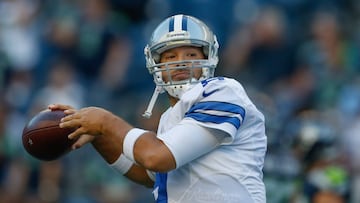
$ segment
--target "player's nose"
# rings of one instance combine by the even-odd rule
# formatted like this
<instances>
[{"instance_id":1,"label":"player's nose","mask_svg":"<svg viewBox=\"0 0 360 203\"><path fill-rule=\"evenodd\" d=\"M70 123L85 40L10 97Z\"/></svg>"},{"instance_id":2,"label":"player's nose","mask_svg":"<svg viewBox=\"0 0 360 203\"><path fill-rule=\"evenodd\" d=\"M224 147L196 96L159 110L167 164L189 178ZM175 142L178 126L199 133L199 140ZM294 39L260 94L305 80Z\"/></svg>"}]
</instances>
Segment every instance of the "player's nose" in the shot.
<instances>
[{"instance_id":1,"label":"player's nose","mask_svg":"<svg viewBox=\"0 0 360 203\"><path fill-rule=\"evenodd\" d=\"M176 66L178 67L182 66L186 66L189 64L187 63L183 63L180 61L188 60L188 59L185 55L182 55L178 56L177 60L182 63L177 63Z\"/></svg>"}]
</instances>

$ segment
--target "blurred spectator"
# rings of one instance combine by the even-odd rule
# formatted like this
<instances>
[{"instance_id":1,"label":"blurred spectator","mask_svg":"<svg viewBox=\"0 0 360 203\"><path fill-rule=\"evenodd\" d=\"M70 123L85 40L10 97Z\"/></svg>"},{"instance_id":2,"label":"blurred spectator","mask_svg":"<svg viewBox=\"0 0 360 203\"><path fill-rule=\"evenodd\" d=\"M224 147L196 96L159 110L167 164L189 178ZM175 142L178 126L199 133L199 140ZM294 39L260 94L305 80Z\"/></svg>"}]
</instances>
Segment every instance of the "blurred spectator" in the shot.
<instances>
[{"instance_id":1,"label":"blurred spectator","mask_svg":"<svg viewBox=\"0 0 360 203\"><path fill-rule=\"evenodd\" d=\"M310 37L299 49L299 60L300 68L308 69L315 78L316 83L314 87L313 101L317 108L323 109L334 106L340 90L343 84L352 80L356 73L358 73L359 63L359 51L352 39L345 36L345 30L341 25L339 17L334 12L318 10L313 15L313 17L309 23Z\"/></svg>"},{"instance_id":2,"label":"blurred spectator","mask_svg":"<svg viewBox=\"0 0 360 203\"><path fill-rule=\"evenodd\" d=\"M34 72L34 76L37 81L36 88L42 87L46 82L46 77L43 77L49 74L49 68L52 64L51 63L58 58L66 58L72 61L76 61L77 55L77 42L78 38L79 10L75 6L75 4L68 1L50 1L52 2L45 1L42 12L41 43L40 41L41 49L41 60L37 68Z\"/></svg>"},{"instance_id":3,"label":"blurred spectator","mask_svg":"<svg viewBox=\"0 0 360 203\"><path fill-rule=\"evenodd\" d=\"M6 138L5 134L6 130L5 122L9 112L8 106L4 100L5 99L0 99L0 185L2 185L1 182L2 184L5 175L5 171L6 165L8 160L7 160L5 140ZM2 95L0 98L3 98Z\"/></svg>"},{"instance_id":4,"label":"blurred spectator","mask_svg":"<svg viewBox=\"0 0 360 203\"><path fill-rule=\"evenodd\" d=\"M81 15L77 27L77 42L76 46L77 56L77 67L84 78L83 78L87 84L91 84L97 77L102 66L106 58L109 53L110 47L114 40L115 35L114 30L110 23L112 22L110 18L112 13L111 14L110 6L108 1L98 0L89 0L87 1L81 1L79 6ZM116 29L121 29L121 25L117 24L118 28Z\"/></svg>"},{"instance_id":5,"label":"blurred spectator","mask_svg":"<svg viewBox=\"0 0 360 203\"><path fill-rule=\"evenodd\" d=\"M40 49L39 44L39 31L37 23L37 14L39 7L39 2L35 0L28 1L20 0L6 0L0 2L0 16L7 16L0 19L0 26L7 29L0 29L0 48L5 54L9 61L9 64L12 69L19 70L25 70L34 69L40 59L39 56Z\"/></svg>"},{"instance_id":6,"label":"blurred spectator","mask_svg":"<svg viewBox=\"0 0 360 203\"><path fill-rule=\"evenodd\" d=\"M344 148L349 161L348 162L350 170L352 174L351 183L351 192L352 196L351 199L351 203L360 202L360 195L358 191L360 190L360 147L359 149L360 143L360 138L359 134L360 130L360 108L355 108L357 109L353 109L353 113L357 116L353 116L351 119L345 120L348 122L344 126L342 141L344 145L343 148ZM357 104L360 104L359 100ZM359 86L356 90L358 90Z\"/></svg>"},{"instance_id":7,"label":"blurred spectator","mask_svg":"<svg viewBox=\"0 0 360 203\"><path fill-rule=\"evenodd\" d=\"M293 42L288 38L286 16L276 7L261 7L254 21L236 30L228 43L221 60L221 66L225 75L231 75L237 78L242 82L246 84L261 88L266 84L270 84L291 74L295 66L295 48Z\"/></svg>"},{"instance_id":8,"label":"blurred spectator","mask_svg":"<svg viewBox=\"0 0 360 203\"><path fill-rule=\"evenodd\" d=\"M308 202L318 203L323 202L327 199L331 199L335 202L344 203L349 201L350 184L349 173L346 160L344 158L344 152L340 141L341 137L339 137L340 129L325 113L322 113L312 110L299 113L293 124L289 129L292 133L289 134L293 135L293 151L294 155L302 165L301 175L299 176L302 182L298 195L294 200L296 203L300 199L304 199Z\"/></svg>"},{"instance_id":9,"label":"blurred spectator","mask_svg":"<svg viewBox=\"0 0 360 203\"><path fill-rule=\"evenodd\" d=\"M54 61L50 68L45 86L39 89L34 96L33 101L32 107L31 107L34 112L30 112L30 114L34 115L34 113L46 108L48 104L55 103L64 103L76 107L80 107L84 105L85 90L81 83L79 83L73 64L68 60L64 58L61 58Z\"/></svg>"},{"instance_id":10,"label":"blurred spectator","mask_svg":"<svg viewBox=\"0 0 360 203\"><path fill-rule=\"evenodd\" d=\"M105 59L103 65L99 69L99 73L93 83L89 86L90 90L88 94L90 100L92 104L100 106L107 106L112 109L115 109L114 101L117 101L118 97L122 98L121 92L128 87L129 80L131 80L127 74L130 64L132 57L132 45L127 37L123 37L113 41L113 42L109 48L108 53Z\"/></svg>"},{"instance_id":11,"label":"blurred spectator","mask_svg":"<svg viewBox=\"0 0 360 203\"><path fill-rule=\"evenodd\" d=\"M8 75L7 82L7 87L5 90L5 94L4 96L6 101L13 109L13 110L25 113L28 106L31 101L32 97L32 92L34 84L33 78L31 72L28 70L21 70L17 71L13 71Z\"/></svg>"}]
</instances>

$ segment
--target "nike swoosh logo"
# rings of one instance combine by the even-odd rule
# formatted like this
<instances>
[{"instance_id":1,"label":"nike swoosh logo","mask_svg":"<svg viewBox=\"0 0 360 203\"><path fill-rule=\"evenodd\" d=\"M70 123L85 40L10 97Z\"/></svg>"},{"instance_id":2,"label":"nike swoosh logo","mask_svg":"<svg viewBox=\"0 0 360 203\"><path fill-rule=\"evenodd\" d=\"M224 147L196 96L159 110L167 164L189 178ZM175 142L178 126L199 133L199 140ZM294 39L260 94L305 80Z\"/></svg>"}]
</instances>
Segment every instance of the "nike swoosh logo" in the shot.
<instances>
[{"instance_id":1,"label":"nike swoosh logo","mask_svg":"<svg viewBox=\"0 0 360 203\"><path fill-rule=\"evenodd\" d=\"M202 94L203 97L207 97L214 93L218 91L220 89L217 89L213 90L207 93L204 91Z\"/></svg>"}]
</instances>

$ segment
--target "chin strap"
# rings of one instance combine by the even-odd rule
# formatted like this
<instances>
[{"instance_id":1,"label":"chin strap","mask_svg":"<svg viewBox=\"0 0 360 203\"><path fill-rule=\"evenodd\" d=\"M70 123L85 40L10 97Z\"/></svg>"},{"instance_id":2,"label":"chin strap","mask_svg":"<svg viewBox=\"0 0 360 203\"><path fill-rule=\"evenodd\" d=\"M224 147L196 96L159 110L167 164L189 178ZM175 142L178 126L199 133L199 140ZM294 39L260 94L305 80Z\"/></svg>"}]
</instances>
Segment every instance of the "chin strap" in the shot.
<instances>
[{"instance_id":1,"label":"chin strap","mask_svg":"<svg viewBox=\"0 0 360 203\"><path fill-rule=\"evenodd\" d=\"M148 106L146 110L142 115L144 117L148 119L151 117L153 108L156 101L158 97L158 95L164 91L162 87L158 86L156 86L156 87L150 101Z\"/></svg>"},{"instance_id":2,"label":"chin strap","mask_svg":"<svg viewBox=\"0 0 360 203\"><path fill-rule=\"evenodd\" d=\"M171 96L175 98L176 98L180 99L184 93L193 87L199 80L195 78L191 78L183 81L183 84L175 85L171 85L165 86L163 87L166 92ZM179 82L181 82L180 80Z\"/></svg>"}]
</instances>

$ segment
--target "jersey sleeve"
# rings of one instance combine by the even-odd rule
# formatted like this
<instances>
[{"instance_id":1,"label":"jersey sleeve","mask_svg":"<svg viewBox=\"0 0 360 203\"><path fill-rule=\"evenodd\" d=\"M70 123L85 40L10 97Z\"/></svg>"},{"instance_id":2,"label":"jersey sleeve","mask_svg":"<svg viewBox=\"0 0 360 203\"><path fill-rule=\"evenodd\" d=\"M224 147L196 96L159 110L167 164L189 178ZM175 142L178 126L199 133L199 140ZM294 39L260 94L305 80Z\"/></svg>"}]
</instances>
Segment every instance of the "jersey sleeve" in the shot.
<instances>
[{"instance_id":1,"label":"jersey sleeve","mask_svg":"<svg viewBox=\"0 0 360 203\"><path fill-rule=\"evenodd\" d=\"M221 144L221 137L219 140L219 136L214 136L214 134L208 129L193 123L185 123L181 122L174 127L170 130L158 135L158 138L163 141L168 148L171 152L175 159L176 163L176 169L191 161L207 153L215 148Z\"/></svg>"},{"instance_id":2,"label":"jersey sleeve","mask_svg":"<svg viewBox=\"0 0 360 203\"><path fill-rule=\"evenodd\" d=\"M238 130L241 126L245 118L246 114L245 108L248 102L246 93L242 87L238 82L228 79L218 77L206 80L202 82L202 88L198 89L199 94L196 100L185 114L183 122L195 122L201 126L214 129L225 132L226 136L224 137L223 144L230 143L232 142Z\"/></svg>"}]
</instances>

